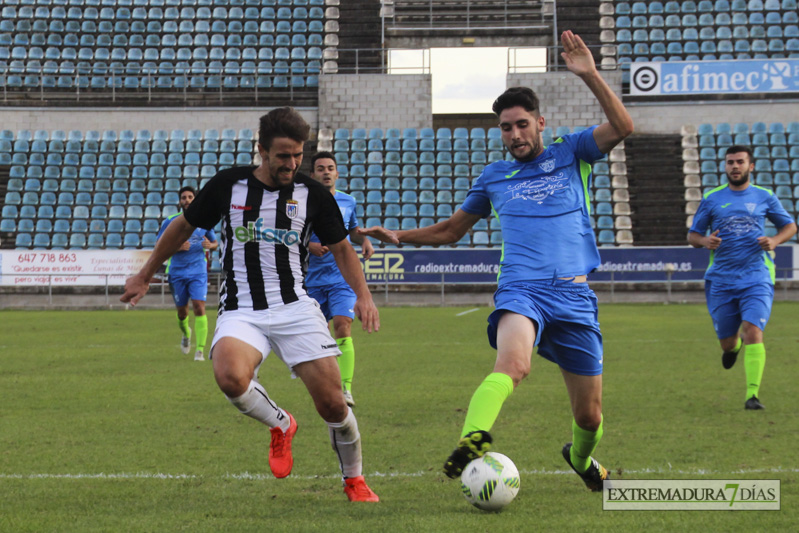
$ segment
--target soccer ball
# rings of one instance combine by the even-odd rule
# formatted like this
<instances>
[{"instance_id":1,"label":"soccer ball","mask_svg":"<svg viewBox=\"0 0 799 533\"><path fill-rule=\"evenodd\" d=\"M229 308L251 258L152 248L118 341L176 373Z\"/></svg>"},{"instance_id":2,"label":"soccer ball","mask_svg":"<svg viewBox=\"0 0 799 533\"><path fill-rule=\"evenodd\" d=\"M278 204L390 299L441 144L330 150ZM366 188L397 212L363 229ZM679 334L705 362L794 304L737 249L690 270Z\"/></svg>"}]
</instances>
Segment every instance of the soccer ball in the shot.
<instances>
[{"instance_id":1,"label":"soccer ball","mask_svg":"<svg viewBox=\"0 0 799 533\"><path fill-rule=\"evenodd\" d=\"M518 493L520 486L520 477L517 469L513 462L505 455L494 452L488 452L481 457L470 462L464 469L461 476L461 489L467 501L479 509L489 511L499 511L511 502Z\"/></svg>"}]
</instances>

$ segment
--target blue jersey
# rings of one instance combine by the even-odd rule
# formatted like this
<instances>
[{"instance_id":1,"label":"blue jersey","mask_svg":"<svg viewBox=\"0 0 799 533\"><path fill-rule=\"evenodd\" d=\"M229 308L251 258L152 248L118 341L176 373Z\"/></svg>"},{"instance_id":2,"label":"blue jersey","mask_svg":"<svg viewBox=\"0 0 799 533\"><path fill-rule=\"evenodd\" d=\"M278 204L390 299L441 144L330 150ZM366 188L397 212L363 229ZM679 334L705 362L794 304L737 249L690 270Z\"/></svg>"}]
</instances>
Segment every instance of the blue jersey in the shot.
<instances>
[{"instance_id":1,"label":"blue jersey","mask_svg":"<svg viewBox=\"0 0 799 533\"><path fill-rule=\"evenodd\" d=\"M600 259L589 215L590 211L589 192L592 162L603 157L593 137L593 127L574 134L566 135L547 147L542 154L531 162L499 161L488 165L474 183L461 209L468 213L485 217L492 214L500 221L503 242L498 287L510 283L586 275L599 265Z\"/></svg>"},{"instance_id":2,"label":"blue jersey","mask_svg":"<svg viewBox=\"0 0 799 533\"><path fill-rule=\"evenodd\" d=\"M205 249L201 246L205 236L211 241L216 241L216 237L213 229L209 230L197 227L188 240L192 244L189 250L176 252L170 259L167 264L167 274L172 278L193 278L202 275L207 275L207 266L205 254ZM178 213L166 219L162 224L156 237L159 238L173 219L177 217L180 213Z\"/></svg>"},{"instance_id":3,"label":"blue jersey","mask_svg":"<svg viewBox=\"0 0 799 533\"><path fill-rule=\"evenodd\" d=\"M326 286L341 283L346 283L338 268L332 253L327 253L320 257L310 254L309 264L304 284L308 287L313 287ZM356 215L356 201L354 197L340 191L336 190L334 197L339 207L344 223L345 227L348 232L357 227L358 223ZM311 237L311 242L321 242L314 232Z\"/></svg>"},{"instance_id":4,"label":"blue jersey","mask_svg":"<svg viewBox=\"0 0 799 533\"><path fill-rule=\"evenodd\" d=\"M757 239L765 235L764 222L767 217L778 229L793 221L772 191L752 184L742 191L732 191L727 184L706 192L696 212L690 231L703 235L719 230L718 236L722 241L718 249L711 250L710 263L704 277L715 284L744 285L761 282L774 282L774 264L771 255L760 247Z\"/></svg>"}]
</instances>

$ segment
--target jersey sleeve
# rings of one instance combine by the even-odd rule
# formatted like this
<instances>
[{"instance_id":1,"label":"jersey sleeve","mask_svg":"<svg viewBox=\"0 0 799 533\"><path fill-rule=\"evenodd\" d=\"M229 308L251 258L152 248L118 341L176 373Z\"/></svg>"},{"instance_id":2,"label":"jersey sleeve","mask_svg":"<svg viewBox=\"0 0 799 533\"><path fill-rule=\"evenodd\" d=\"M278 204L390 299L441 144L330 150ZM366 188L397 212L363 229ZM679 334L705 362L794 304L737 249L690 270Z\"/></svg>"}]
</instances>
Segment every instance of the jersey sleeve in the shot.
<instances>
[{"instance_id":1,"label":"jersey sleeve","mask_svg":"<svg viewBox=\"0 0 799 533\"><path fill-rule=\"evenodd\" d=\"M477 215L483 218L491 214L491 204L490 199L484 186L486 170L484 170L481 174L473 183L471 188L468 193L466 198L460 208L467 213Z\"/></svg>"},{"instance_id":2,"label":"jersey sleeve","mask_svg":"<svg viewBox=\"0 0 799 533\"><path fill-rule=\"evenodd\" d=\"M577 133L565 135L561 138L563 143L569 147L578 159L591 163L604 157L604 153L600 151L594 138L593 133L597 126L592 126Z\"/></svg>"},{"instance_id":3,"label":"jersey sleeve","mask_svg":"<svg viewBox=\"0 0 799 533\"><path fill-rule=\"evenodd\" d=\"M211 230L229 209L230 196L232 183L228 177L218 174L197 193L195 198L184 212L184 216L188 223L195 227Z\"/></svg>"},{"instance_id":4,"label":"jersey sleeve","mask_svg":"<svg viewBox=\"0 0 799 533\"><path fill-rule=\"evenodd\" d=\"M358 227L359 226L356 211L356 206L357 202L353 200L352 203L352 208L349 215L349 220L347 220L345 225L347 230L350 231Z\"/></svg>"},{"instance_id":5,"label":"jersey sleeve","mask_svg":"<svg viewBox=\"0 0 799 533\"><path fill-rule=\"evenodd\" d=\"M156 240L159 239L166 229L167 227L170 223L172 219L170 218L166 218L162 223L156 236Z\"/></svg>"},{"instance_id":6,"label":"jersey sleeve","mask_svg":"<svg viewBox=\"0 0 799 533\"><path fill-rule=\"evenodd\" d=\"M705 235L710 225L711 219L710 203L707 199L703 199L700 203L696 213L695 213L692 225L689 231L698 233L702 235Z\"/></svg>"},{"instance_id":7,"label":"jersey sleeve","mask_svg":"<svg viewBox=\"0 0 799 533\"><path fill-rule=\"evenodd\" d=\"M205 235L211 243L217 240L215 232L213 229L207 230L207 231Z\"/></svg>"},{"instance_id":8,"label":"jersey sleeve","mask_svg":"<svg viewBox=\"0 0 799 533\"><path fill-rule=\"evenodd\" d=\"M335 244L347 238L348 233L345 228L343 219L338 205L333 195L329 194L326 190L320 188L318 189L311 189L311 193L315 196L318 207L312 219L313 231L318 237L322 245Z\"/></svg>"},{"instance_id":9,"label":"jersey sleeve","mask_svg":"<svg viewBox=\"0 0 799 533\"><path fill-rule=\"evenodd\" d=\"M786 225L794 222L793 218L789 214L782 205L776 195L772 194L768 198L768 208L766 214L767 218L779 229Z\"/></svg>"}]
</instances>

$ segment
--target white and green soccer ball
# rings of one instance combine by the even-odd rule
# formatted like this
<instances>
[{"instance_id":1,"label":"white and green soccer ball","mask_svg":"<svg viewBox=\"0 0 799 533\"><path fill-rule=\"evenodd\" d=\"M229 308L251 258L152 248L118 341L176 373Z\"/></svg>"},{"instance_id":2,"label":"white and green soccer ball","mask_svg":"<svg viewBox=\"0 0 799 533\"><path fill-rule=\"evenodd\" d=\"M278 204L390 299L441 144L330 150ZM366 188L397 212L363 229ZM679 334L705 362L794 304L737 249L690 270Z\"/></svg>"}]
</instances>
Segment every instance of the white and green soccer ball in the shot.
<instances>
[{"instance_id":1,"label":"white and green soccer ball","mask_svg":"<svg viewBox=\"0 0 799 533\"><path fill-rule=\"evenodd\" d=\"M518 493L520 486L520 478L518 470L514 464L507 456L494 452L488 452L481 457L470 462L464 469L461 476L461 489L467 501L479 509L489 511L499 511L511 502Z\"/></svg>"}]
</instances>

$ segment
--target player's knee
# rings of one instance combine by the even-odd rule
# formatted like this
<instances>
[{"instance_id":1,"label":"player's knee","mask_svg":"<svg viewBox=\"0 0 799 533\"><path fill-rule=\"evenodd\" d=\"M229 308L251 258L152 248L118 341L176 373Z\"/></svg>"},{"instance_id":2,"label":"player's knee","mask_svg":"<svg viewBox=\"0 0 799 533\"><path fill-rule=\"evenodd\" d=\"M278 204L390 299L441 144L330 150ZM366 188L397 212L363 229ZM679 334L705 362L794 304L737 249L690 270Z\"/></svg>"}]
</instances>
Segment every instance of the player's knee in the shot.
<instances>
[{"instance_id":1,"label":"player's knee","mask_svg":"<svg viewBox=\"0 0 799 533\"><path fill-rule=\"evenodd\" d=\"M242 372L238 372L228 367L227 368L215 369L215 379L221 391L227 396L233 398L240 396L246 392L252 379L252 376L247 376Z\"/></svg>"},{"instance_id":2,"label":"player's knee","mask_svg":"<svg viewBox=\"0 0 799 533\"><path fill-rule=\"evenodd\" d=\"M332 397L317 403L316 407L319 414L326 422L335 423L341 422L347 416L348 410L347 405L342 395L341 399Z\"/></svg>"},{"instance_id":3,"label":"player's knee","mask_svg":"<svg viewBox=\"0 0 799 533\"><path fill-rule=\"evenodd\" d=\"M597 431L602 422L601 409L598 408L594 409L589 409L575 413L574 419L577 425L581 428L587 431Z\"/></svg>"}]
</instances>

